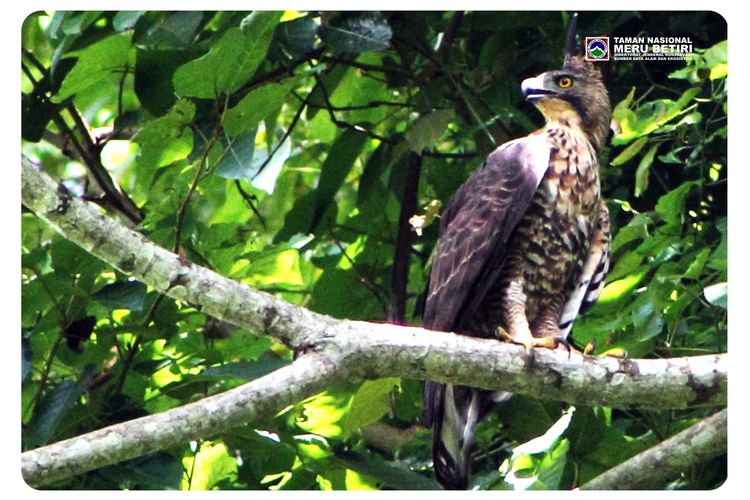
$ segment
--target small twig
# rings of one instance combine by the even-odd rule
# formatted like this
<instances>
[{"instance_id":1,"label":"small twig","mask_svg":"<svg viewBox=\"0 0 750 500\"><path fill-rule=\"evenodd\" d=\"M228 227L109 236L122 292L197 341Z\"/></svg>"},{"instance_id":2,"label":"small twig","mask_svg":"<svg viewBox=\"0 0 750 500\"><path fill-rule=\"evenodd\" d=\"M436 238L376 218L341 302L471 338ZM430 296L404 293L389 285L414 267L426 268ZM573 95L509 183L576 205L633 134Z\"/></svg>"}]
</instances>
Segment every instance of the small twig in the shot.
<instances>
[{"instance_id":1,"label":"small twig","mask_svg":"<svg viewBox=\"0 0 750 500\"><path fill-rule=\"evenodd\" d=\"M379 303L385 316L388 312L388 305L383 296L387 293L383 290L368 277L361 273L356 264L347 253L346 250L336 237L331 226L331 222L328 220L328 230L332 240L339 249L341 253L351 266L353 271L357 274L361 283L371 292L373 296Z\"/></svg>"},{"instance_id":2,"label":"small twig","mask_svg":"<svg viewBox=\"0 0 750 500\"><path fill-rule=\"evenodd\" d=\"M249 207L258 218L264 230L268 229L267 228L265 221L263 217L255 206L254 201L257 201L257 197L246 192L242 187L239 179L235 179L234 182L237 189L243 199Z\"/></svg>"},{"instance_id":3,"label":"small twig","mask_svg":"<svg viewBox=\"0 0 750 500\"><path fill-rule=\"evenodd\" d=\"M308 103L311 93L303 100L301 105L295 114L289 126L283 135L281 139L274 148L260 167L255 175L258 175L270 162L273 157L289 137L291 133L297 124L302 114Z\"/></svg>"},{"instance_id":4,"label":"small twig","mask_svg":"<svg viewBox=\"0 0 750 500\"><path fill-rule=\"evenodd\" d=\"M118 108L118 116L121 116L123 112L123 97L125 80L129 72L129 67L127 61L125 67L122 73L122 76L119 83L117 103Z\"/></svg>"},{"instance_id":5,"label":"small twig","mask_svg":"<svg viewBox=\"0 0 750 500\"><path fill-rule=\"evenodd\" d=\"M334 111L353 111L371 109L383 106L409 108L414 105L404 102L372 100L367 104L344 106L331 106L329 107L315 103L308 103L308 106L319 109L330 109ZM300 98L296 93L294 97Z\"/></svg>"},{"instance_id":6,"label":"small twig","mask_svg":"<svg viewBox=\"0 0 750 500\"><path fill-rule=\"evenodd\" d=\"M122 368L112 390L112 394L117 394L121 391L125 381L126 376L143 341L144 337L141 335L136 335L134 341L128 349L126 356L122 363ZM165 296L164 294L159 294L151 305L142 324L143 329L148 327L148 326L153 320L156 309Z\"/></svg>"},{"instance_id":7,"label":"small twig","mask_svg":"<svg viewBox=\"0 0 750 500\"><path fill-rule=\"evenodd\" d=\"M194 193L201 178L201 175L208 162L208 156L211 149L218 138L216 134L214 134L206 145L203 154L188 192L177 211L176 215L175 230L175 243L173 247L173 252L178 253L181 245L181 234L188 205Z\"/></svg>"},{"instance_id":8,"label":"small twig","mask_svg":"<svg viewBox=\"0 0 750 500\"><path fill-rule=\"evenodd\" d=\"M62 335L58 335L54 342L46 359L44 367L40 376L39 387L32 399L24 410L24 418L28 413L28 412L38 401L46 388L49 378L49 374L53 361L62 342L64 337Z\"/></svg>"},{"instance_id":9,"label":"small twig","mask_svg":"<svg viewBox=\"0 0 750 500\"><path fill-rule=\"evenodd\" d=\"M393 139L379 135L359 125L355 125L341 120L336 117L334 110L324 83L318 74L313 74L317 84L320 88L325 103L325 107L329 115L331 121L340 128L352 129L367 136L382 142L390 144L394 144L397 143Z\"/></svg>"},{"instance_id":10,"label":"small twig","mask_svg":"<svg viewBox=\"0 0 750 500\"><path fill-rule=\"evenodd\" d=\"M366 71L372 71L384 73L399 73L409 78L414 78L414 74L396 66L382 66L363 63L353 60L332 55L328 55L321 58L321 62L330 62L343 64L347 66L354 67Z\"/></svg>"},{"instance_id":11,"label":"small twig","mask_svg":"<svg viewBox=\"0 0 750 500\"><path fill-rule=\"evenodd\" d=\"M448 50L452 45L460 25L463 18L463 12L454 12L451 17L443 33L443 36L435 55L416 77L416 81L423 84L433 77L438 68L442 68L442 64L438 62L444 58Z\"/></svg>"},{"instance_id":12,"label":"small twig","mask_svg":"<svg viewBox=\"0 0 750 500\"><path fill-rule=\"evenodd\" d=\"M101 162L101 146L94 143L84 122L71 101L65 107L72 119L83 143L79 142L72 130L65 122L60 112L60 107L50 101L42 94L45 100L54 112L51 117L61 132L65 133L76 149L84 163L99 187L104 193L107 200L111 201L114 207L124 215L132 222L136 224L143 220L144 214L127 195L119 189L106 169ZM42 74L45 78L50 79L49 71L36 58L30 51L26 50L24 54L27 58Z\"/></svg>"}]
</instances>

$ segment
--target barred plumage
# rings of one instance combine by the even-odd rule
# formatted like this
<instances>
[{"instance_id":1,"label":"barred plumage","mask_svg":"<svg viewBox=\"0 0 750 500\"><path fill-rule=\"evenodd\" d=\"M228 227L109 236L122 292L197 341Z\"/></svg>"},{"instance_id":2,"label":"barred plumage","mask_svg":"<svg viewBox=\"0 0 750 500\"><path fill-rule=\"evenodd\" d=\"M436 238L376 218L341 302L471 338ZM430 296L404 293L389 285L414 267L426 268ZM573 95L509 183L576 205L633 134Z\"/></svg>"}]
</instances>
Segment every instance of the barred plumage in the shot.
<instances>
[{"instance_id":1,"label":"barred plumage","mask_svg":"<svg viewBox=\"0 0 750 500\"><path fill-rule=\"evenodd\" d=\"M502 337L528 346L552 347L565 340L577 316L597 300L608 268L610 239L607 207L600 195L598 153L606 139L611 114L607 93L598 70L569 52L562 70L548 72L522 82L523 93L544 115L547 123L543 129L498 147L456 193L442 215L440 235L430 279L423 321L426 328L483 337ZM475 424L496 404L508 398L506 393L426 382L424 423L432 427L434 465L438 481L446 488L466 488L468 483L469 457Z\"/></svg>"}]
</instances>

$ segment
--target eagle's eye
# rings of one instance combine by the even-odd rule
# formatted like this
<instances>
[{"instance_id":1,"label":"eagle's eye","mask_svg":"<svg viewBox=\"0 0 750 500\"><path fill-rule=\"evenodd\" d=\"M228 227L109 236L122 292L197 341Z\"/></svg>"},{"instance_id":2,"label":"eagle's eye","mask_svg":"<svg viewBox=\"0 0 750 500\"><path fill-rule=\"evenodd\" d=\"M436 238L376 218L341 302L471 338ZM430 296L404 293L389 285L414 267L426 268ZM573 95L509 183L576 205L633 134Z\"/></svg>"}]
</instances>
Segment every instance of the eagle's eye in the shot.
<instances>
[{"instance_id":1,"label":"eagle's eye","mask_svg":"<svg viewBox=\"0 0 750 500\"><path fill-rule=\"evenodd\" d=\"M558 87L562 89L566 89L571 87L573 83L573 79L571 77L567 76L562 76L557 79L556 83Z\"/></svg>"}]
</instances>

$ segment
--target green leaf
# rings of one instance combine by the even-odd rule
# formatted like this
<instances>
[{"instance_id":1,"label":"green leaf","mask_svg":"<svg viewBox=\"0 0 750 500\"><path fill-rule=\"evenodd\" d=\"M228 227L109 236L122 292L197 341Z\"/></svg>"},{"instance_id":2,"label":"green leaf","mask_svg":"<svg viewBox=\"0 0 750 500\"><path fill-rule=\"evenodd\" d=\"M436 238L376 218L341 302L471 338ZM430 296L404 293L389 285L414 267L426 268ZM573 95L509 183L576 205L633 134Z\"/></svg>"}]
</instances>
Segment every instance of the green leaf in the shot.
<instances>
[{"instance_id":1,"label":"green leaf","mask_svg":"<svg viewBox=\"0 0 750 500\"><path fill-rule=\"evenodd\" d=\"M349 451L337 452L336 456L346 467L359 473L368 475L385 484L397 490L435 490L439 489L437 484L410 470L403 467L394 466L377 459L373 456L366 457Z\"/></svg>"},{"instance_id":2,"label":"green leaf","mask_svg":"<svg viewBox=\"0 0 750 500\"><path fill-rule=\"evenodd\" d=\"M114 483L111 487L130 490L157 489L164 489L175 490L179 488L181 483L184 469L180 459L173 455L161 452L140 457L115 465L102 468L97 471L108 480Z\"/></svg>"},{"instance_id":3,"label":"green leaf","mask_svg":"<svg viewBox=\"0 0 750 500\"><path fill-rule=\"evenodd\" d=\"M684 109L702 90L698 87L691 87L684 92L676 102L669 99L663 99L647 102L634 111L629 109L625 109L616 117L621 131L612 138L612 145L618 145L626 144L636 138L646 136L657 130L682 113Z\"/></svg>"},{"instance_id":4,"label":"green leaf","mask_svg":"<svg viewBox=\"0 0 750 500\"><path fill-rule=\"evenodd\" d=\"M145 166L152 167L158 167L170 164L187 157L193 149L193 133L189 126L195 114L195 104L184 99L178 101L167 114L150 122L139 132L133 137L133 141L141 146L139 162Z\"/></svg>"},{"instance_id":5,"label":"green leaf","mask_svg":"<svg viewBox=\"0 0 750 500\"><path fill-rule=\"evenodd\" d=\"M196 54L194 51L166 49L162 50L157 49L137 47L134 81L134 90L140 102L146 110L156 116L164 115L177 100L172 80L175 70L188 61L194 58Z\"/></svg>"},{"instance_id":6,"label":"green leaf","mask_svg":"<svg viewBox=\"0 0 750 500\"><path fill-rule=\"evenodd\" d=\"M353 166L360 152L367 140L366 136L352 129L346 129L331 147L322 167L317 189L315 191L315 199L312 217L307 232L311 233L315 231L323 215L333 200Z\"/></svg>"},{"instance_id":7,"label":"green leaf","mask_svg":"<svg viewBox=\"0 0 750 500\"><path fill-rule=\"evenodd\" d=\"M78 61L65 78L57 95L52 98L53 102L59 103L71 96L84 91L91 86L113 78L119 78L128 61L131 47L131 33L122 33L116 35L112 35L82 50L69 53L65 57L77 57Z\"/></svg>"},{"instance_id":8,"label":"green leaf","mask_svg":"<svg viewBox=\"0 0 750 500\"><path fill-rule=\"evenodd\" d=\"M621 165L625 163L638 154L648 141L648 137L640 137L626 148L616 157L610 162L610 166L617 166Z\"/></svg>"},{"instance_id":9,"label":"green leaf","mask_svg":"<svg viewBox=\"0 0 750 500\"><path fill-rule=\"evenodd\" d=\"M34 408L33 414L28 426L28 434L32 444L36 446L49 442L55 435L56 429L68 411L72 409L79 399L88 388L89 382L94 372L94 365L88 365L77 381L64 380L44 395Z\"/></svg>"},{"instance_id":10,"label":"green leaf","mask_svg":"<svg viewBox=\"0 0 750 500\"><path fill-rule=\"evenodd\" d=\"M243 280L254 287L259 287L279 285L291 288L305 284L300 273L299 258L299 250L292 248L288 248L285 244L275 248L273 246L253 259L246 272L247 279Z\"/></svg>"},{"instance_id":11,"label":"green leaf","mask_svg":"<svg viewBox=\"0 0 750 500\"><path fill-rule=\"evenodd\" d=\"M133 311L142 311L147 290L146 284L136 281L118 281L106 286L90 297L111 310L120 309L127 309Z\"/></svg>"},{"instance_id":12,"label":"green leaf","mask_svg":"<svg viewBox=\"0 0 750 500\"><path fill-rule=\"evenodd\" d=\"M394 389L399 386L399 378L393 377L372 381L365 381L356 392L352 400L351 406L342 426L343 434L345 438L365 426L378 421L390 411L391 395Z\"/></svg>"},{"instance_id":13,"label":"green leaf","mask_svg":"<svg viewBox=\"0 0 750 500\"><path fill-rule=\"evenodd\" d=\"M549 427L545 433L539 436L513 448L513 458L522 454L531 455L546 452L555 446L560 438L568 427L576 407L571 407L553 424Z\"/></svg>"},{"instance_id":14,"label":"green leaf","mask_svg":"<svg viewBox=\"0 0 750 500\"><path fill-rule=\"evenodd\" d=\"M113 18L112 24L115 31L120 32L133 28L138 20L144 15L146 11L118 11Z\"/></svg>"},{"instance_id":15,"label":"green leaf","mask_svg":"<svg viewBox=\"0 0 750 500\"><path fill-rule=\"evenodd\" d=\"M278 437L268 432L258 430L244 433L240 436L235 435L227 436L226 443L230 448L239 450L243 463L239 471L241 480L248 475L258 482L268 475L281 473L291 470L294 464L296 453L295 449L287 443L279 442Z\"/></svg>"},{"instance_id":16,"label":"green leaf","mask_svg":"<svg viewBox=\"0 0 750 500\"><path fill-rule=\"evenodd\" d=\"M234 357L244 359L256 360L271 347L272 341L268 337L252 333L246 330L239 330L232 333L230 337L223 341L222 348L224 352L229 353Z\"/></svg>"},{"instance_id":17,"label":"green leaf","mask_svg":"<svg viewBox=\"0 0 750 500\"><path fill-rule=\"evenodd\" d=\"M31 373L33 366L33 353L29 339L25 337L22 337L22 361L21 368L22 382L24 382Z\"/></svg>"},{"instance_id":18,"label":"green leaf","mask_svg":"<svg viewBox=\"0 0 750 500\"><path fill-rule=\"evenodd\" d=\"M310 16L305 16L288 21L279 23L275 30L273 43L269 52L269 55L274 48L283 53L288 59L295 60L305 55L313 49L318 28L318 23Z\"/></svg>"},{"instance_id":19,"label":"green leaf","mask_svg":"<svg viewBox=\"0 0 750 500\"><path fill-rule=\"evenodd\" d=\"M706 50L703 55L707 65L709 68L713 68L718 65L728 63L728 43L725 39L724 41L719 42Z\"/></svg>"},{"instance_id":20,"label":"green leaf","mask_svg":"<svg viewBox=\"0 0 750 500\"><path fill-rule=\"evenodd\" d=\"M67 36L76 37L81 34L100 17L102 11L85 11L81 12L69 11L56 11L50 24L50 28L49 32L52 39L56 39Z\"/></svg>"},{"instance_id":21,"label":"green leaf","mask_svg":"<svg viewBox=\"0 0 750 500\"><path fill-rule=\"evenodd\" d=\"M32 142L37 142L41 140L48 124L52 118L54 110L39 92L35 91L29 94L22 93L21 103L22 107L21 135L23 139Z\"/></svg>"},{"instance_id":22,"label":"green leaf","mask_svg":"<svg viewBox=\"0 0 750 500\"><path fill-rule=\"evenodd\" d=\"M710 248L702 248L698 254L690 257L690 263L687 269L683 275L684 278L694 279L698 280L708 260L710 253Z\"/></svg>"},{"instance_id":23,"label":"green leaf","mask_svg":"<svg viewBox=\"0 0 750 500\"><path fill-rule=\"evenodd\" d=\"M275 189L276 181L284 164L289 157L292 149L291 144L291 140L288 135L282 144L277 149L265 154L258 155L257 151L254 159L258 164L259 171L252 180L251 183L255 188L262 190L272 195ZM267 162L268 155L273 153L273 157Z\"/></svg>"},{"instance_id":24,"label":"green leaf","mask_svg":"<svg viewBox=\"0 0 750 500\"><path fill-rule=\"evenodd\" d=\"M636 171L635 186L635 196L639 197L648 189L649 171L653 162L654 156L658 148L658 145L653 145L642 158Z\"/></svg>"},{"instance_id":25,"label":"green leaf","mask_svg":"<svg viewBox=\"0 0 750 500\"><path fill-rule=\"evenodd\" d=\"M136 41L139 45L146 46L153 49L180 49L187 46L194 41L203 19L204 13L199 11L180 11L167 15L163 15L154 25L150 26L143 36L139 36Z\"/></svg>"},{"instance_id":26,"label":"green leaf","mask_svg":"<svg viewBox=\"0 0 750 500\"><path fill-rule=\"evenodd\" d=\"M392 33L391 28L385 20L369 16L344 20L340 25L320 25L319 32L321 39L337 52L358 54L363 52L384 50L388 48Z\"/></svg>"},{"instance_id":27,"label":"green leaf","mask_svg":"<svg viewBox=\"0 0 750 500\"><path fill-rule=\"evenodd\" d=\"M546 489L556 490L561 489L563 477L568 460L569 441L566 439L561 439L555 448L545 455L540 462L537 469L537 478L538 482L544 485Z\"/></svg>"},{"instance_id":28,"label":"green leaf","mask_svg":"<svg viewBox=\"0 0 750 500\"><path fill-rule=\"evenodd\" d=\"M248 81L265 57L276 25L281 15L279 12L256 11L242 21L240 28L229 28L218 42L211 46L209 53L178 68L173 76L174 88L178 95L209 99L232 93Z\"/></svg>"},{"instance_id":29,"label":"green leaf","mask_svg":"<svg viewBox=\"0 0 750 500\"><path fill-rule=\"evenodd\" d=\"M237 137L228 145L224 155L217 165L215 172L218 176L229 179L252 179L257 172L257 166L253 162L253 156L255 149L255 139L257 132L257 128L252 130Z\"/></svg>"},{"instance_id":30,"label":"green leaf","mask_svg":"<svg viewBox=\"0 0 750 500\"><path fill-rule=\"evenodd\" d=\"M696 181L687 181L680 185L679 187L660 197L656 205L655 210L666 222L675 224L681 222L681 217L685 210L685 200L692 190L696 185Z\"/></svg>"},{"instance_id":31,"label":"green leaf","mask_svg":"<svg viewBox=\"0 0 750 500\"><path fill-rule=\"evenodd\" d=\"M617 118L621 116L621 114L628 110L633 100L635 93L635 87L631 87L630 91L626 97L616 105L612 112L613 117Z\"/></svg>"},{"instance_id":32,"label":"green leaf","mask_svg":"<svg viewBox=\"0 0 750 500\"><path fill-rule=\"evenodd\" d=\"M200 447L194 455L183 458L183 467L191 472L189 479L190 490L210 490L218 487L221 482L236 477L237 471L237 460L224 443L220 442L202 442ZM188 475L183 475L181 488L187 489L188 483Z\"/></svg>"},{"instance_id":33,"label":"green leaf","mask_svg":"<svg viewBox=\"0 0 750 500\"><path fill-rule=\"evenodd\" d=\"M56 236L50 248L50 255L56 275L60 278L67 275L75 277L76 275L91 277L104 267L104 263L79 246L69 240Z\"/></svg>"},{"instance_id":34,"label":"green leaf","mask_svg":"<svg viewBox=\"0 0 750 500\"><path fill-rule=\"evenodd\" d=\"M255 129L262 120L281 109L286 99L290 97L290 92L298 82L296 78L292 78L280 83L270 83L254 89L247 94L240 102L226 112L223 118L222 123L227 134L231 136L236 136L245 132Z\"/></svg>"},{"instance_id":35,"label":"green leaf","mask_svg":"<svg viewBox=\"0 0 750 500\"><path fill-rule=\"evenodd\" d=\"M421 153L425 149L429 149L434 147L449 125L455 118L454 110L448 109L436 110L426 115L421 117L410 126L405 135L405 138L412 150L417 153Z\"/></svg>"},{"instance_id":36,"label":"green leaf","mask_svg":"<svg viewBox=\"0 0 750 500\"><path fill-rule=\"evenodd\" d=\"M331 96L348 73L350 69L347 65L336 65L322 76L322 85L317 83L309 95L308 99L309 105L306 112L306 118L311 122L317 114L325 109L325 95Z\"/></svg>"},{"instance_id":37,"label":"green leaf","mask_svg":"<svg viewBox=\"0 0 750 500\"><path fill-rule=\"evenodd\" d=\"M210 367L203 372L191 378L191 380L217 380L221 381L232 378L247 381L255 380L289 364L290 362L272 355L266 355L255 361L238 361Z\"/></svg>"},{"instance_id":38,"label":"green leaf","mask_svg":"<svg viewBox=\"0 0 750 500\"><path fill-rule=\"evenodd\" d=\"M711 68L709 76L710 80L715 80L719 79L724 78L728 75L728 65L725 63L721 63L716 65Z\"/></svg>"},{"instance_id":39,"label":"green leaf","mask_svg":"<svg viewBox=\"0 0 750 500\"><path fill-rule=\"evenodd\" d=\"M341 436L343 431L342 426L351 402L351 384L345 383L340 383L313 397L301 404L302 411L300 417L296 419L296 425L304 431L328 438L333 438Z\"/></svg>"}]
</instances>

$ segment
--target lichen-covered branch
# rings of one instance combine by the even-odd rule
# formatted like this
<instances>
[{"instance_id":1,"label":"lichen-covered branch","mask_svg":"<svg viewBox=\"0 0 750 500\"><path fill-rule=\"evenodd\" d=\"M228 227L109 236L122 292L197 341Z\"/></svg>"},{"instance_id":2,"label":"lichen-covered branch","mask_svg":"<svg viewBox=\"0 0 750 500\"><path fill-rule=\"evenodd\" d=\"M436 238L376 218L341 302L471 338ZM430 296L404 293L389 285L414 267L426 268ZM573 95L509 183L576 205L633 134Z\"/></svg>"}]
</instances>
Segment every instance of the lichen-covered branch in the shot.
<instances>
[{"instance_id":1,"label":"lichen-covered branch","mask_svg":"<svg viewBox=\"0 0 750 500\"><path fill-rule=\"evenodd\" d=\"M274 336L302 354L292 366L234 390L173 410L104 429L22 454L24 477L32 484L40 484L144 454L190 439L208 436L244 422L258 422L341 379L353 380L397 376L497 389L576 404L660 409L726 405L727 390L727 356L719 355L650 360L584 356L577 353L539 349L527 356L522 346L408 327L333 319L296 306L223 277L160 248L136 232L103 215L97 207L77 199L23 157L22 162L22 197L24 205L75 243L119 269L178 300L187 302L215 317L255 331Z\"/></svg>"},{"instance_id":2,"label":"lichen-covered branch","mask_svg":"<svg viewBox=\"0 0 750 500\"><path fill-rule=\"evenodd\" d=\"M593 479L581 487L581 489L602 490L641 489L654 489L663 487L664 483L675 478L681 473L688 470L694 465L698 465L725 453L727 449L727 409L723 410L620 464Z\"/></svg>"},{"instance_id":3,"label":"lichen-covered branch","mask_svg":"<svg viewBox=\"0 0 750 500\"><path fill-rule=\"evenodd\" d=\"M22 158L22 203L70 240L111 265L175 299L194 305L209 315L247 328L274 336L293 348L300 349L310 344L332 324L332 319L289 304L269 294L255 290L196 265L152 243L142 235L105 216L97 207L72 196L62 184L58 184L38 169L27 158Z\"/></svg>"},{"instance_id":4,"label":"lichen-covered branch","mask_svg":"<svg viewBox=\"0 0 750 500\"><path fill-rule=\"evenodd\" d=\"M164 412L114 425L34 450L22 454L22 475L29 485L37 486L164 449L175 444L214 435L246 423L258 423L272 417L282 409L319 392L339 378L339 368L327 358L313 354L301 357L292 364L237 388Z\"/></svg>"}]
</instances>

